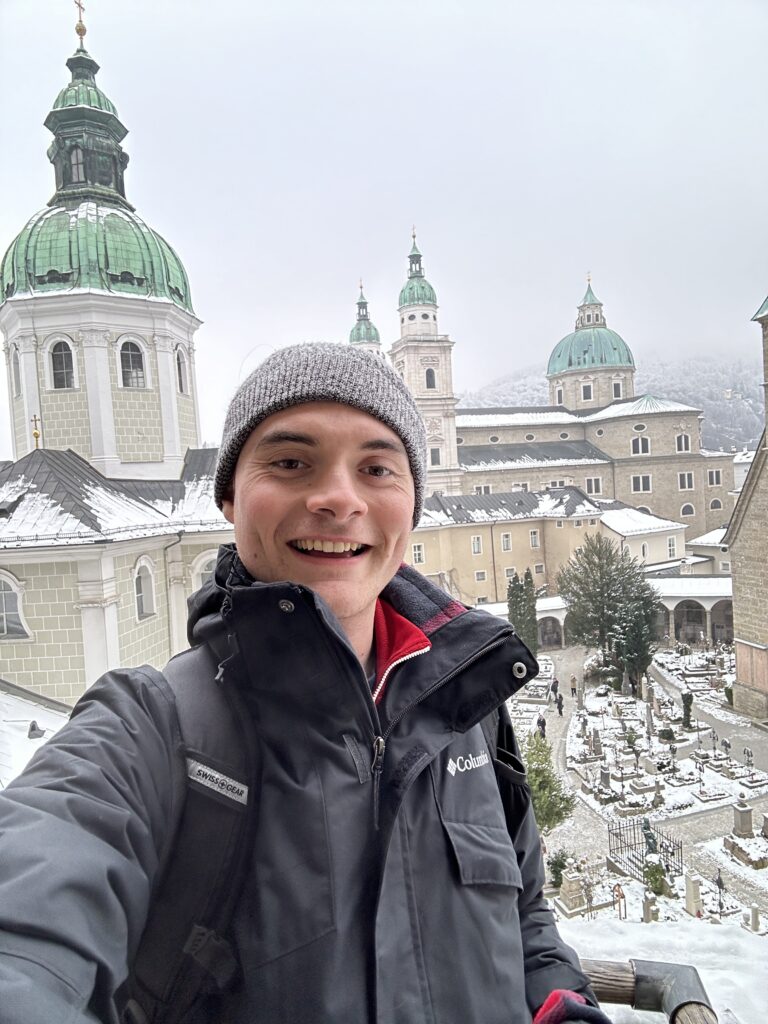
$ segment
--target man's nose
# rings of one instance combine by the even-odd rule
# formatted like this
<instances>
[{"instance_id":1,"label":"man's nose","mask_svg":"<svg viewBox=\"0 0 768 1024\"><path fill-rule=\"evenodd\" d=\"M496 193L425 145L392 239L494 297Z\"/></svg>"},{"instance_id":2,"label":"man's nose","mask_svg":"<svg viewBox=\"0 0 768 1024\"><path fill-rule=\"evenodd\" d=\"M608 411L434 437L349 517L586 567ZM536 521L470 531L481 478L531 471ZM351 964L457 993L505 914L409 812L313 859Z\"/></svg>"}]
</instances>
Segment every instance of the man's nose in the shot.
<instances>
[{"instance_id":1,"label":"man's nose","mask_svg":"<svg viewBox=\"0 0 768 1024\"><path fill-rule=\"evenodd\" d=\"M362 496L359 481L354 473L342 466L336 466L327 470L315 481L307 500L307 507L310 512L321 514L329 514L341 521L367 513L367 504Z\"/></svg>"}]
</instances>

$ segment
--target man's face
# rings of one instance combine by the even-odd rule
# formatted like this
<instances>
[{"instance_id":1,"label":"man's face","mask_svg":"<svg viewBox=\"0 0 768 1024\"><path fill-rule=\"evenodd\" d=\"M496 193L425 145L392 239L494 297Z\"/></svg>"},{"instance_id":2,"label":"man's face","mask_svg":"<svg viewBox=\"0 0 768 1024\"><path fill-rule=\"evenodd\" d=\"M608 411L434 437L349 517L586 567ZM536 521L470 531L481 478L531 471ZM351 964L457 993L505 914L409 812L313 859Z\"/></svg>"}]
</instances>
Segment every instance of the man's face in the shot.
<instances>
[{"instance_id":1,"label":"man's face","mask_svg":"<svg viewBox=\"0 0 768 1024\"><path fill-rule=\"evenodd\" d=\"M241 451L234 474L232 495L222 503L224 514L234 525L238 554L251 575L262 582L289 581L307 585L326 600L340 621L372 617L377 596L399 568L410 533L414 506L414 484L407 455L399 436L372 416L348 406L330 402L316 402L297 406L271 415L253 430Z\"/></svg>"}]
</instances>

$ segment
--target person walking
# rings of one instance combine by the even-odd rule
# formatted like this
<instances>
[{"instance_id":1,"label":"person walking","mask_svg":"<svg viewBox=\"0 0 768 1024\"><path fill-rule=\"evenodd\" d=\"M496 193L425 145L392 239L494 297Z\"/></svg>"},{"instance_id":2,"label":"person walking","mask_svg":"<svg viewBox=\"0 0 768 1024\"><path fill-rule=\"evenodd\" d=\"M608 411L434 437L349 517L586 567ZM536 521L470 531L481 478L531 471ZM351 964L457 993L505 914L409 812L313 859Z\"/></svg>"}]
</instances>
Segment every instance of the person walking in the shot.
<instances>
[{"instance_id":1,"label":"person walking","mask_svg":"<svg viewBox=\"0 0 768 1024\"><path fill-rule=\"evenodd\" d=\"M539 733L542 739L546 739L546 720L542 712L540 712L537 719L536 725Z\"/></svg>"},{"instance_id":2,"label":"person walking","mask_svg":"<svg viewBox=\"0 0 768 1024\"><path fill-rule=\"evenodd\" d=\"M570 678L570 682L571 698L576 700L577 694L577 678L575 674L571 674Z\"/></svg>"},{"instance_id":3,"label":"person walking","mask_svg":"<svg viewBox=\"0 0 768 1024\"><path fill-rule=\"evenodd\" d=\"M563 705L564 701L562 693L558 693L555 699L555 702L557 707L558 715L563 718Z\"/></svg>"}]
</instances>

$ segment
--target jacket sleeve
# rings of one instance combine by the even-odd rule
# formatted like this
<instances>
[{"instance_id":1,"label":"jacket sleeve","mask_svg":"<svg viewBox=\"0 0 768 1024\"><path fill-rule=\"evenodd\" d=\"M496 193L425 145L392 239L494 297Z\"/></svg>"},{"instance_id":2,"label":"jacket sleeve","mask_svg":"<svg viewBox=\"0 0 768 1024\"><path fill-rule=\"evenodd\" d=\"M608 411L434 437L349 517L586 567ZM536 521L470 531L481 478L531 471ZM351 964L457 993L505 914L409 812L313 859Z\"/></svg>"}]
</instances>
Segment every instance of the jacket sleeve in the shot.
<instances>
[{"instance_id":1,"label":"jacket sleeve","mask_svg":"<svg viewBox=\"0 0 768 1024\"><path fill-rule=\"evenodd\" d=\"M540 836L536 822L524 767L509 719L502 707L496 767L497 777L508 829L515 848L523 884L518 906L525 965L527 1003L533 1016L554 989L568 990L580 993L592 1004L597 1006L597 1001L581 968L575 951L562 940L543 892L545 876Z\"/></svg>"},{"instance_id":2,"label":"jacket sleeve","mask_svg":"<svg viewBox=\"0 0 768 1024\"><path fill-rule=\"evenodd\" d=\"M146 668L111 672L99 680L78 703L69 722L36 753L26 770L0 794L0 1018L3 1024L79 1024L116 1021L112 997L126 975L145 922L154 877L183 795L183 763L172 695L159 672Z\"/></svg>"}]
</instances>

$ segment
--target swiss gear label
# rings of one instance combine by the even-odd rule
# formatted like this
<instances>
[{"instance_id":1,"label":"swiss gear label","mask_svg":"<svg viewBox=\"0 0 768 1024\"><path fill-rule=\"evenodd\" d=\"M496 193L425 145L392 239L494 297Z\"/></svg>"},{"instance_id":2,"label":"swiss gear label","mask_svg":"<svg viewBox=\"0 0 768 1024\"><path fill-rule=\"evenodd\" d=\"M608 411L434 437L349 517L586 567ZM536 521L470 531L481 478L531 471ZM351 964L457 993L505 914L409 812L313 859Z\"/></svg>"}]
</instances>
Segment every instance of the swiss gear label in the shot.
<instances>
[{"instance_id":1,"label":"swiss gear label","mask_svg":"<svg viewBox=\"0 0 768 1024\"><path fill-rule=\"evenodd\" d=\"M199 783L228 798L245 805L248 798L248 786L241 783L210 767L187 757L187 774L191 780Z\"/></svg>"}]
</instances>

